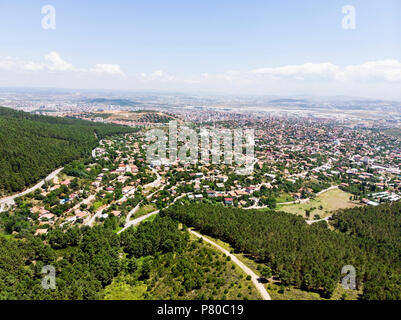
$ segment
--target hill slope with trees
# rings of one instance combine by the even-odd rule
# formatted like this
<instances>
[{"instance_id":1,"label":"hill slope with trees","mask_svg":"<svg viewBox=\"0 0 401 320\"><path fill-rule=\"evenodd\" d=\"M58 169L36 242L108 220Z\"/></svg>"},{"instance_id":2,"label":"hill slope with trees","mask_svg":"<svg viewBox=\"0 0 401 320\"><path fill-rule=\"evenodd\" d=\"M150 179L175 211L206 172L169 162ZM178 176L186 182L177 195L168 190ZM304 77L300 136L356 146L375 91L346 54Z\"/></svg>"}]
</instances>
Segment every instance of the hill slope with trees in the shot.
<instances>
[{"instance_id":1,"label":"hill slope with trees","mask_svg":"<svg viewBox=\"0 0 401 320\"><path fill-rule=\"evenodd\" d=\"M20 191L26 187L35 183L57 168L66 164L75 159L90 155L92 149L98 144L98 140L109 135L130 132L133 128L114 125L109 125L80 120L35 115L7 108L0 107L0 194Z\"/></svg>"},{"instance_id":2,"label":"hill slope with trees","mask_svg":"<svg viewBox=\"0 0 401 320\"><path fill-rule=\"evenodd\" d=\"M187 230L180 230L177 222L168 217L156 217L154 221L144 222L136 228L129 229L120 235L114 233L118 223L115 218L109 218L102 224L94 227L74 228L63 231L58 229L41 238L31 236L17 239L0 234L0 300L12 300L16 299L31 300L61 300L122 299L206 299L228 298L233 299L259 298L250 281L221 253L215 252L199 241L192 241ZM46 274L41 273L43 266L53 266L55 271L55 289L42 289L42 280Z\"/></svg>"}]
</instances>

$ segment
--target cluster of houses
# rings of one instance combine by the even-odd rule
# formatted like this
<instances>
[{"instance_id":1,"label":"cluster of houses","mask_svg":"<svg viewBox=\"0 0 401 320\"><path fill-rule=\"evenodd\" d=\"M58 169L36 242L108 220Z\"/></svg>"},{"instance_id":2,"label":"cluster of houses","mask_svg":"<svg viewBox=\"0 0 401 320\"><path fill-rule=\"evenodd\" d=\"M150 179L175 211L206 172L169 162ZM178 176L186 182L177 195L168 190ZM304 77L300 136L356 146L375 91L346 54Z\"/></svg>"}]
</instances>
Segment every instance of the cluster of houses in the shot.
<instances>
[{"instance_id":1,"label":"cluster of houses","mask_svg":"<svg viewBox=\"0 0 401 320\"><path fill-rule=\"evenodd\" d=\"M196 164L178 160L171 164L167 159L153 160L148 165L162 177L161 186L174 197L179 197L178 187L191 184L194 191L186 195L189 199L196 200L220 198L226 205L231 206L238 202L240 206L249 205L249 200L255 191L259 191L262 186L282 192L284 184L295 186L290 195L296 200L308 197L314 193L309 184L339 185L345 189L349 189L353 186L363 186L366 190L362 202L368 205L377 205L384 201L397 201L401 199L401 145L399 139L389 139L382 134L340 125L336 123L306 119L286 119L269 117L262 121L249 118L239 115L231 124L233 128L238 127L255 129L255 172L262 173L258 183L253 181L254 172L250 173L248 178L253 182L243 186L236 181L227 188L228 175L235 173L236 165L215 166L200 160ZM147 144L144 140L144 131L133 135L127 135L119 139L102 140L100 147L95 149L92 154L94 159L108 161L114 158L112 167L103 169L91 183L90 200L86 205L91 205L100 191L110 195L116 191L116 183L122 185L123 198L116 203L120 205L141 186L142 182L136 175L143 172ZM60 220L64 224L89 219L90 213L77 206L68 210L63 217L58 217L46 210L42 206L31 208L37 213L41 226L36 230L37 235L47 233L46 225L51 227ZM170 186L169 173L171 169L178 173L189 172L190 181L178 181ZM69 186L71 182L70 178L59 182L57 177L52 187L40 194L44 196L64 185ZM80 196L80 189L59 200L59 204L69 204ZM121 216L121 210L112 210L111 214L117 217ZM117 176L113 182L105 178L111 175ZM106 219L109 213L102 213L99 218ZM107 154L110 147L117 156ZM150 200L154 201L158 197L157 192ZM211 180L215 188L208 186Z\"/></svg>"}]
</instances>

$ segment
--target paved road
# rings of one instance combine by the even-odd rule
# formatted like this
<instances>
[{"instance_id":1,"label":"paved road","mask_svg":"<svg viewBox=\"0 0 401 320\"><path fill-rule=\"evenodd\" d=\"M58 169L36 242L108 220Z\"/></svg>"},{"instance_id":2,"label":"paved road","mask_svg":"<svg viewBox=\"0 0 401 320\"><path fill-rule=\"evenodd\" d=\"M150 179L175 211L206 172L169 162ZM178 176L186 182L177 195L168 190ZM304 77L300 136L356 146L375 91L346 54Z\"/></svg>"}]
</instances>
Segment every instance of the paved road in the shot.
<instances>
[{"instance_id":1,"label":"paved road","mask_svg":"<svg viewBox=\"0 0 401 320\"><path fill-rule=\"evenodd\" d=\"M125 224L127 225L130 221L131 220L131 216L135 214L138 209L139 209L142 202L142 201L138 203L136 207L129 212L126 218Z\"/></svg>"},{"instance_id":2,"label":"paved road","mask_svg":"<svg viewBox=\"0 0 401 320\"><path fill-rule=\"evenodd\" d=\"M111 204L100 209L92 216L87 220L84 223L84 225L92 227L96 219L96 218L100 218L101 214L102 216L103 211L107 209Z\"/></svg>"},{"instance_id":3,"label":"paved road","mask_svg":"<svg viewBox=\"0 0 401 320\"><path fill-rule=\"evenodd\" d=\"M307 224L311 225L312 224L323 221L327 221L325 222L329 221L332 216L331 215L322 219L314 220L306 220Z\"/></svg>"},{"instance_id":4,"label":"paved road","mask_svg":"<svg viewBox=\"0 0 401 320\"><path fill-rule=\"evenodd\" d=\"M142 216L138 218L134 219L130 221L125 225L123 229L122 229L116 234L119 234L127 229L132 226L138 225L140 223L144 220L154 215L159 213L160 211L158 210L153 212L152 212L148 214Z\"/></svg>"},{"instance_id":5,"label":"paved road","mask_svg":"<svg viewBox=\"0 0 401 320\"><path fill-rule=\"evenodd\" d=\"M63 167L56 170L51 173L43 180L38 183L34 186L22 192L3 198L0 199L0 206L4 204L13 205L14 203L14 199L18 198L30 193L43 186L45 181L47 181L51 180L57 176L64 168Z\"/></svg>"},{"instance_id":6,"label":"paved road","mask_svg":"<svg viewBox=\"0 0 401 320\"><path fill-rule=\"evenodd\" d=\"M231 258L231 262L232 261L240 267L246 274L250 275L253 283L261 295L264 301L265 300L271 300L271 298L269 294L264 286L261 282L260 280L261 280L259 276L258 276L234 255L214 242L198 233L192 230L188 229L191 233L207 242L212 245Z\"/></svg>"},{"instance_id":7,"label":"paved road","mask_svg":"<svg viewBox=\"0 0 401 320\"><path fill-rule=\"evenodd\" d=\"M134 226L138 224L149 217L159 213L160 211L161 210L157 210L145 215L130 221L129 220L127 216L126 222L123 229L122 229L117 233L119 234L127 229L132 226ZM172 205L178 200L186 196L187 194L185 193L175 198L173 202L168 206L165 209ZM140 203L131 211L135 210L135 213L137 209L136 208L142 203Z\"/></svg>"},{"instance_id":8,"label":"paved road","mask_svg":"<svg viewBox=\"0 0 401 320\"><path fill-rule=\"evenodd\" d=\"M148 187L156 188L160 186L162 178L156 169L149 166L149 167L152 171L152 172L156 174L157 178L156 180L143 186L142 189L144 190Z\"/></svg>"}]
</instances>

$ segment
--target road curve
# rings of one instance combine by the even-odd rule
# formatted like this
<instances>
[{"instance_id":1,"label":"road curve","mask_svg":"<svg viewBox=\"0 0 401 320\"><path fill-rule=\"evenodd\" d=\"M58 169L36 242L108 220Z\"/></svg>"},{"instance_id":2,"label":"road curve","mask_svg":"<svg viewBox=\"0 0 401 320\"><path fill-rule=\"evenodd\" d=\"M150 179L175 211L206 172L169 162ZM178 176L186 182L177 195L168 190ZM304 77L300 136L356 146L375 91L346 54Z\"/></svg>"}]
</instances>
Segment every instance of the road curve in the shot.
<instances>
[{"instance_id":1,"label":"road curve","mask_svg":"<svg viewBox=\"0 0 401 320\"><path fill-rule=\"evenodd\" d=\"M56 170L51 173L44 179L32 187L26 190L8 197L2 198L0 200L0 205L5 204L10 204L10 205L14 204L14 199L18 198L30 193L43 186L45 181L47 181L51 180L59 174L64 168L63 167Z\"/></svg>"},{"instance_id":2,"label":"road curve","mask_svg":"<svg viewBox=\"0 0 401 320\"><path fill-rule=\"evenodd\" d=\"M306 220L306 221L308 225L313 225L311 224L317 223L323 221L324 221L328 222L332 217L331 215L322 219L314 220Z\"/></svg>"},{"instance_id":3,"label":"road curve","mask_svg":"<svg viewBox=\"0 0 401 320\"><path fill-rule=\"evenodd\" d=\"M190 229L188 229L190 233L191 233L199 238L201 238L205 241L218 249L226 255L230 257L232 261L240 267L246 274L251 276L251 279L253 283L261 295L264 301L265 300L271 300L271 298L269 294L264 286L260 281L260 277L259 277L249 268L243 263L234 255L214 242L198 233Z\"/></svg>"},{"instance_id":4,"label":"road curve","mask_svg":"<svg viewBox=\"0 0 401 320\"><path fill-rule=\"evenodd\" d=\"M154 215L159 213L160 210L158 210L142 216L138 218L134 219L130 221L125 225L123 229L122 229L116 234L119 234L127 229L132 226L138 225L140 223L144 220Z\"/></svg>"}]
</instances>

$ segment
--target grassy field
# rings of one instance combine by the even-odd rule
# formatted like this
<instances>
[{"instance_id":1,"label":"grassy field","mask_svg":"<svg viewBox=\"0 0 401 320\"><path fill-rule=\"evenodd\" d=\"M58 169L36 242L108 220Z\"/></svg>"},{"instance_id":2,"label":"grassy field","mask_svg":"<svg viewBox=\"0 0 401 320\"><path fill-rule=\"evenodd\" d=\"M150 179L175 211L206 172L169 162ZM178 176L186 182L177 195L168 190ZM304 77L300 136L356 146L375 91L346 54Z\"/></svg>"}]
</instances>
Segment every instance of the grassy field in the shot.
<instances>
[{"instance_id":1,"label":"grassy field","mask_svg":"<svg viewBox=\"0 0 401 320\"><path fill-rule=\"evenodd\" d=\"M300 215L306 218L306 210L310 210L310 220L314 220L314 217L316 214L320 216L320 218L324 218L330 215L335 211L341 209L350 208L360 205L356 202L349 200L351 194L343 191L339 189L334 189L324 193L320 195L315 199L303 204L280 205L275 209L278 211L283 211L294 214Z\"/></svg>"},{"instance_id":2,"label":"grassy field","mask_svg":"<svg viewBox=\"0 0 401 320\"><path fill-rule=\"evenodd\" d=\"M154 205L150 204L149 205L141 206L135 214L133 218L137 218L152 212L157 210L157 209Z\"/></svg>"},{"instance_id":3,"label":"grassy field","mask_svg":"<svg viewBox=\"0 0 401 320\"><path fill-rule=\"evenodd\" d=\"M277 203L288 202L294 201L295 200L293 196L287 193L283 193L285 194L281 194L280 196L275 199Z\"/></svg>"},{"instance_id":4,"label":"grassy field","mask_svg":"<svg viewBox=\"0 0 401 320\"><path fill-rule=\"evenodd\" d=\"M115 280L112 284L105 289L105 293L104 300L143 300L147 290L147 284L139 284L135 286L131 286L123 281Z\"/></svg>"}]
</instances>

